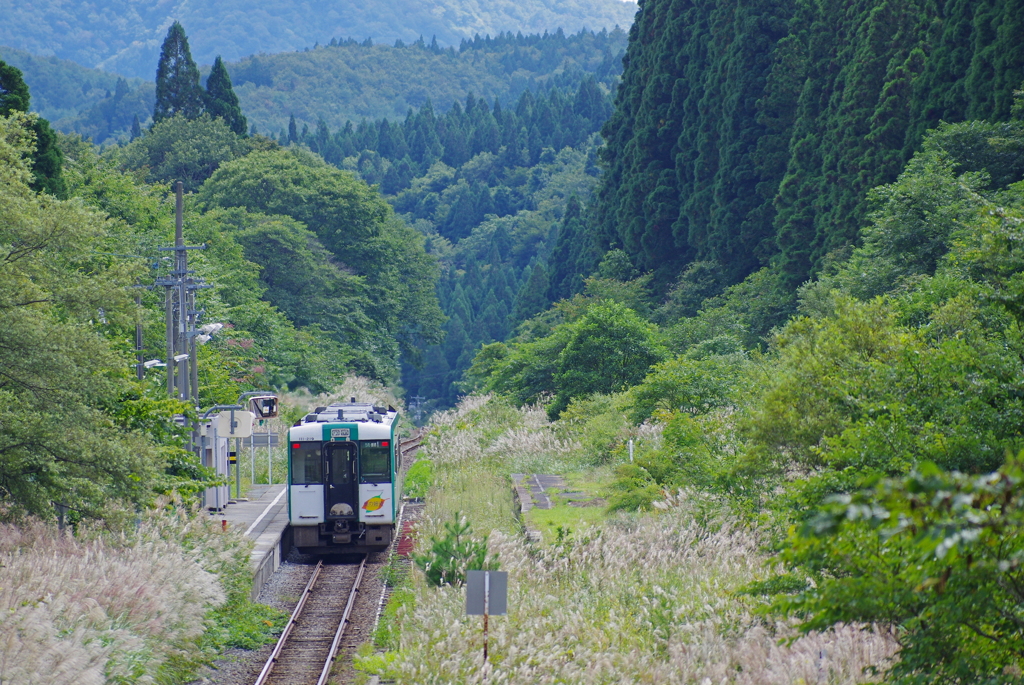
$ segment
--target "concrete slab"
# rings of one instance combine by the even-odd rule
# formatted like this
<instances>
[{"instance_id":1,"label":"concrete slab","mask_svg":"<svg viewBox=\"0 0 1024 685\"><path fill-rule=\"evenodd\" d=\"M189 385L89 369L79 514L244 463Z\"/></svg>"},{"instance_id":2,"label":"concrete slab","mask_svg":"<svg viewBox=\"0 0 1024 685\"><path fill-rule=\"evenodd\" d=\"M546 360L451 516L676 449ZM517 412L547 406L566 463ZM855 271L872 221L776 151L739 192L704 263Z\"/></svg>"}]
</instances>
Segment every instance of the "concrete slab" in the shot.
<instances>
[{"instance_id":1,"label":"concrete slab","mask_svg":"<svg viewBox=\"0 0 1024 685\"><path fill-rule=\"evenodd\" d=\"M261 587L277 569L289 550L286 535L288 520L286 485L256 485L251 487L246 501L232 501L220 512L213 512L211 516L226 521L228 525L241 530L256 542L250 557L250 566L253 572L253 598L257 595Z\"/></svg>"}]
</instances>

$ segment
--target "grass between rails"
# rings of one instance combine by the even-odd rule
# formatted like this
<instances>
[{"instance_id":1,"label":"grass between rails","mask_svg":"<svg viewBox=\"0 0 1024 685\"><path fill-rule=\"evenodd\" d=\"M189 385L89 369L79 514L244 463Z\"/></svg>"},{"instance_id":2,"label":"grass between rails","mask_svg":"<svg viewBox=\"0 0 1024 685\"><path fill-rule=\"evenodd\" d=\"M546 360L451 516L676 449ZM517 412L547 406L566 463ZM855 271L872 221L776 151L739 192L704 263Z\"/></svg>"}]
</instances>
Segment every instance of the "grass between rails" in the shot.
<instances>
[{"instance_id":1,"label":"grass between rails","mask_svg":"<svg viewBox=\"0 0 1024 685\"><path fill-rule=\"evenodd\" d=\"M568 473L574 488L593 478L594 454L568 435L558 435L536 409L517 410L491 398L471 397L458 409L439 417L421 455L432 461L435 474L420 532L421 547L458 510L467 517L478 537L488 533L490 551L498 555L502 569L509 572L509 615L491 619L490 663L481 660L482 637L478 618L464 616L464 591L457 587L429 588L418 571L413 571L388 609L386 635L377 634L384 654L365 654L356 661L362 671L409 683L618 683L622 682L765 683L858 683L873 679L864 669L884 665L897 648L888 637L869 628L847 627L802 637L785 646L779 640L798 637L792 625L760 615L762 600L742 590L769 575L759 536L710 503L679 497L669 499L658 512L645 515L618 514L589 526L556 521L567 514L557 508L534 522L555 524L550 544L533 545L525 542L512 512L509 473Z\"/></svg>"}]
</instances>

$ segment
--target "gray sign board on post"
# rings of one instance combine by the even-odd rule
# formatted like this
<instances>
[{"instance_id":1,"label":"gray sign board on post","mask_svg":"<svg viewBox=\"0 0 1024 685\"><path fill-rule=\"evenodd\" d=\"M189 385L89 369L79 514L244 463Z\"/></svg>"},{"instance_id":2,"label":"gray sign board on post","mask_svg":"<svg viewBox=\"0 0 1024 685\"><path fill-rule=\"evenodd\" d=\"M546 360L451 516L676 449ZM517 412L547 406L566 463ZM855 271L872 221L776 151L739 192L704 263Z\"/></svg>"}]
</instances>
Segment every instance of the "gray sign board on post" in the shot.
<instances>
[{"instance_id":1,"label":"gray sign board on post","mask_svg":"<svg viewBox=\"0 0 1024 685\"><path fill-rule=\"evenodd\" d=\"M246 448L253 447L275 447L279 445L279 436L275 433L253 433L250 437L241 439L241 446Z\"/></svg>"},{"instance_id":2,"label":"gray sign board on post","mask_svg":"<svg viewBox=\"0 0 1024 685\"><path fill-rule=\"evenodd\" d=\"M495 571L468 571L466 589L466 609L467 615L505 615L507 611L507 572ZM489 595L489 605L485 607L485 585Z\"/></svg>"}]
</instances>

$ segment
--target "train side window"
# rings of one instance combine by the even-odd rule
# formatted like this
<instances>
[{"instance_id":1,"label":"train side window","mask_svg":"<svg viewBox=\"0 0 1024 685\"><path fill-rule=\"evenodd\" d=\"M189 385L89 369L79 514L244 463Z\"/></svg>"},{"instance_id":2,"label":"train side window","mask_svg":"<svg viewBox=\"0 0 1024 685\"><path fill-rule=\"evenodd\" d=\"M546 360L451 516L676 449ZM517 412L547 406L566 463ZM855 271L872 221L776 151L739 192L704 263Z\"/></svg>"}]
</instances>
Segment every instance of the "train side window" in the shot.
<instances>
[{"instance_id":1,"label":"train side window","mask_svg":"<svg viewBox=\"0 0 1024 685\"><path fill-rule=\"evenodd\" d=\"M317 484L322 482L322 460L320 448L320 443L297 443L299 447L293 446L291 458L291 483L296 484Z\"/></svg>"},{"instance_id":2,"label":"train side window","mask_svg":"<svg viewBox=\"0 0 1024 685\"><path fill-rule=\"evenodd\" d=\"M360 483L387 483L391 481L390 468L390 441L363 441L360 445Z\"/></svg>"}]
</instances>

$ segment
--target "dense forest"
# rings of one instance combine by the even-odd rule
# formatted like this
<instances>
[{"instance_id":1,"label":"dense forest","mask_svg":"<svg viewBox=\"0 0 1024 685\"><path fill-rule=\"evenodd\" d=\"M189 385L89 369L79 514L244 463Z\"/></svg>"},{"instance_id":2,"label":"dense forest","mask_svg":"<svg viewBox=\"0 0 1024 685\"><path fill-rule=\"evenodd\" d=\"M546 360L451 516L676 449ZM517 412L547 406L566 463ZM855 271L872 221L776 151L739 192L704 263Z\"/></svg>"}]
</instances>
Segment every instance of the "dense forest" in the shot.
<instances>
[{"instance_id":1,"label":"dense forest","mask_svg":"<svg viewBox=\"0 0 1024 685\"><path fill-rule=\"evenodd\" d=\"M506 31L540 34L560 29L573 34L583 28L595 30L629 27L637 5L619 0L530 0L512 1L444 0L429 5L409 0L377 0L355 3L336 3L323 0L269 0L256 6L237 0L197 3L180 0L151 4L127 0L106 0L89 3L68 3L46 0L32 3L5 2L2 9L4 20L0 25L0 44L42 56L53 56L129 77L150 78L167 25L177 19L189 30L196 48L195 59L201 64L211 64L218 54L230 62L257 53L272 54L298 50L342 36L390 44L400 40L410 44L422 36L435 37L443 47L457 46L461 40Z\"/></svg>"},{"instance_id":2,"label":"dense forest","mask_svg":"<svg viewBox=\"0 0 1024 685\"><path fill-rule=\"evenodd\" d=\"M490 102L498 98L503 104L515 101L524 91L555 87L573 87L588 73L603 81L621 69L621 57L626 45L626 33L621 30L580 31L569 35L559 30L544 35L502 34L465 40L456 47L442 49L436 42L420 39L396 46L374 45L372 41L336 40L314 49L269 56L257 55L228 66L244 109L260 131L276 133L286 126L290 115L312 128L321 119L333 128L364 118L404 117L410 107L420 108L429 100L445 110L454 100L463 100L471 93Z\"/></svg>"},{"instance_id":3,"label":"dense forest","mask_svg":"<svg viewBox=\"0 0 1024 685\"><path fill-rule=\"evenodd\" d=\"M321 120L334 129L343 127L348 120L404 117L410 106L421 107L429 99L440 113L469 95L513 104L524 91L556 87L573 88L588 73L607 85L620 70L626 43L626 33L618 29L610 31L582 31L569 35L557 30L547 35L504 34L461 41L459 47L443 49L436 43L419 39L398 47L348 39L333 39L318 48L272 55L259 55L226 65L250 124L258 131L277 136L294 116L299 127L315 128ZM128 139L135 117L144 125L150 120L155 100L154 83L137 79L122 79L107 72L80 67L65 60L35 56L22 51L0 48L0 57L20 69L32 90L34 110L51 120L58 130L81 135L99 144Z\"/></svg>"},{"instance_id":4,"label":"dense forest","mask_svg":"<svg viewBox=\"0 0 1024 685\"><path fill-rule=\"evenodd\" d=\"M575 88L523 93L513 106L504 107L496 100L492 106L470 94L462 104L457 102L442 116L429 103L400 121L365 121L333 132L323 121L312 131L292 125L280 134L279 144L306 146L334 165L357 172L368 183L377 184L403 220L427 237L428 250L441 262L443 274L438 294L447 317L445 343L425 349L422 368L407 364L402 382L409 394L428 398L427 407L452 405L460 393L459 382L480 345L505 339L517 324L546 308L550 300L545 265L559 223L577 216L597 180L597 132L611 111L611 94L616 74L612 71L603 83L588 76Z\"/></svg>"},{"instance_id":5,"label":"dense forest","mask_svg":"<svg viewBox=\"0 0 1024 685\"><path fill-rule=\"evenodd\" d=\"M655 272L654 286L663 294L689 265L702 262L720 287L737 282L770 263L788 293L854 242L868 215L867 190L893 180L920 145L924 131L941 123L969 119L1004 120L1009 116L1013 90L1024 80L1024 47L1019 40L1021 5L1010 0L897 3L869 0L843 6L813 1L714 5L686 0L647 0L634 25L615 114L604 130L606 176L592 215L599 243L624 249L638 269ZM585 274L593 263L575 267Z\"/></svg>"}]
</instances>

